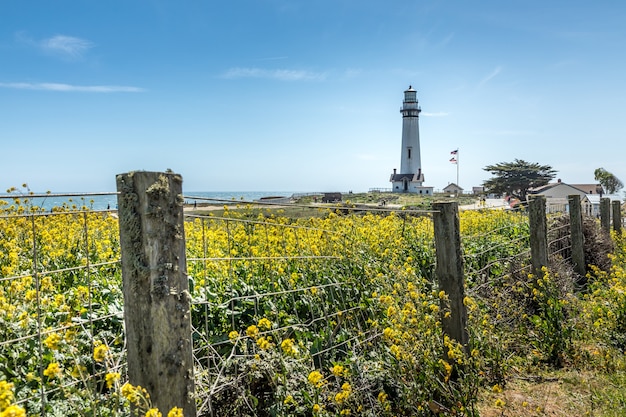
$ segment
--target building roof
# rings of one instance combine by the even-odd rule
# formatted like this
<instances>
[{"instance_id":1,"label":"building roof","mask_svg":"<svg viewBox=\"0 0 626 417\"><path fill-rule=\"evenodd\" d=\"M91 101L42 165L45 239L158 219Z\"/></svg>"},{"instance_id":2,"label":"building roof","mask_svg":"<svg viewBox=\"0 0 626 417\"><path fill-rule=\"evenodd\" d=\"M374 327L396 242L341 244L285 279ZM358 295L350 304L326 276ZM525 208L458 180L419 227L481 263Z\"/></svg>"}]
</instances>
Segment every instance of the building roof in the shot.
<instances>
[{"instance_id":1,"label":"building roof","mask_svg":"<svg viewBox=\"0 0 626 417\"><path fill-rule=\"evenodd\" d=\"M530 193L536 194L545 192L545 191L560 185L565 185L571 187L573 187L586 194L599 194L604 193L601 184L567 184L559 180L558 182L552 183L547 184L543 186L530 189Z\"/></svg>"},{"instance_id":2,"label":"building roof","mask_svg":"<svg viewBox=\"0 0 626 417\"><path fill-rule=\"evenodd\" d=\"M604 192L603 188L601 184L569 184L572 186L586 193L587 194L604 194Z\"/></svg>"},{"instance_id":3,"label":"building roof","mask_svg":"<svg viewBox=\"0 0 626 417\"><path fill-rule=\"evenodd\" d=\"M421 173L408 174L404 173L406 174L391 174L391 176L390 181L393 182L402 181L406 179L411 182L423 182L424 180L424 175Z\"/></svg>"},{"instance_id":4,"label":"building roof","mask_svg":"<svg viewBox=\"0 0 626 417\"><path fill-rule=\"evenodd\" d=\"M454 183L450 183L442 190L445 191L455 191L453 190L463 191L463 188Z\"/></svg>"}]
</instances>

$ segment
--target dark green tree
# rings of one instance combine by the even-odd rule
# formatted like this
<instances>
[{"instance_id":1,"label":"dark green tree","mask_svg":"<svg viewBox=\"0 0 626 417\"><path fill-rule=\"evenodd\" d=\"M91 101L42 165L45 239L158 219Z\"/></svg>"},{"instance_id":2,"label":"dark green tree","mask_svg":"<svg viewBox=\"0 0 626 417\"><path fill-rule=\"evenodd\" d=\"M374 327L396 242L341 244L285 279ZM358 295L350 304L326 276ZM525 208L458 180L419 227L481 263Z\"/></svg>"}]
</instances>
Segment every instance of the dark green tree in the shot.
<instances>
[{"instance_id":1,"label":"dark green tree","mask_svg":"<svg viewBox=\"0 0 626 417\"><path fill-rule=\"evenodd\" d=\"M594 171L594 176L595 180L599 182L608 194L613 194L623 188L623 183L615 175L608 171L603 168L599 168Z\"/></svg>"},{"instance_id":2,"label":"dark green tree","mask_svg":"<svg viewBox=\"0 0 626 417\"><path fill-rule=\"evenodd\" d=\"M512 162L503 162L493 165L485 166L484 170L491 173L493 177L483 182L483 186L491 193L507 195L517 198L522 202L526 201L528 190L548 184L550 180L554 178L557 172L550 165L541 165L537 163L530 163L523 160L516 159Z\"/></svg>"}]
</instances>

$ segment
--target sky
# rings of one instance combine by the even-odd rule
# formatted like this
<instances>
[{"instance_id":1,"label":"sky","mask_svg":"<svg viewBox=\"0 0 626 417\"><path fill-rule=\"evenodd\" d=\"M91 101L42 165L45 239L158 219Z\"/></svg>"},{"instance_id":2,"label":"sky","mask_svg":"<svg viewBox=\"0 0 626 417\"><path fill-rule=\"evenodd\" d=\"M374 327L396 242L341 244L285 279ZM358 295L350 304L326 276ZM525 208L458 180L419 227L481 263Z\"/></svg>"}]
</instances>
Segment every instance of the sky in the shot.
<instances>
[{"instance_id":1,"label":"sky","mask_svg":"<svg viewBox=\"0 0 626 417\"><path fill-rule=\"evenodd\" d=\"M517 159L552 166L563 183L594 183L593 171L600 166L625 181L626 95L626 1L533 0L521 1L483 0L234 0L228 1L188 0L1 0L0 7L0 191L27 183L31 191L74 192L115 191L115 174L139 170L160 171L170 169L183 176L183 191L367 191L372 188L390 188L389 176L400 164L403 90L414 87L421 107L420 124L421 163L426 185L439 190L457 181L467 191L491 177L484 167ZM451 151L458 151L458 165L450 163Z\"/></svg>"}]
</instances>

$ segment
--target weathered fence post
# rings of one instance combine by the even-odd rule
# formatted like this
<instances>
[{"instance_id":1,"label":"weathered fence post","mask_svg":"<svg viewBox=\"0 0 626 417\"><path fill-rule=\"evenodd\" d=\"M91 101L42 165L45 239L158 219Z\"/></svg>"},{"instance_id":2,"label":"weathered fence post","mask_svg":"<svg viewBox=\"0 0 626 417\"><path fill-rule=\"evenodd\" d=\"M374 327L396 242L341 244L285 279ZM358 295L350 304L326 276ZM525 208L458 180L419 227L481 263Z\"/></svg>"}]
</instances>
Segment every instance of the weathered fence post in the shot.
<instances>
[{"instance_id":1,"label":"weathered fence post","mask_svg":"<svg viewBox=\"0 0 626 417\"><path fill-rule=\"evenodd\" d=\"M621 234L622 221L621 214L621 202L619 201L612 201L612 211L613 225L613 229L617 234Z\"/></svg>"},{"instance_id":2,"label":"weathered fence post","mask_svg":"<svg viewBox=\"0 0 626 417\"><path fill-rule=\"evenodd\" d=\"M582 284L584 283L586 274L586 266L584 254L584 237L580 195L570 195L568 198L569 205L570 227L572 254L572 261L574 265L574 270L580 277L578 281Z\"/></svg>"},{"instance_id":3,"label":"weathered fence post","mask_svg":"<svg viewBox=\"0 0 626 417\"><path fill-rule=\"evenodd\" d=\"M165 415L174 407L181 407L186 417L196 417L191 336L190 300L186 270L182 186L182 177L172 172L138 172L117 175L117 183L124 300L124 314L126 333L129 383L147 388L154 405Z\"/></svg>"},{"instance_id":4,"label":"weathered fence post","mask_svg":"<svg viewBox=\"0 0 626 417\"><path fill-rule=\"evenodd\" d=\"M602 231L608 234L610 231L610 198L600 198L600 213L601 227Z\"/></svg>"},{"instance_id":5,"label":"weathered fence post","mask_svg":"<svg viewBox=\"0 0 626 417\"><path fill-rule=\"evenodd\" d=\"M433 203L434 214L433 212L436 255L436 267L435 274L440 290L444 290L448 297L451 316L442 318L442 325L444 333L464 346L468 349L467 312L464 303L465 294L464 289L463 262L461 249L458 204L454 202Z\"/></svg>"},{"instance_id":6,"label":"weathered fence post","mask_svg":"<svg viewBox=\"0 0 626 417\"><path fill-rule=\"evenodd\" d=\"M529 201L529 217L530 235L531 259L533 274L536 278L543 277L542 268L548 265L547 223L546 220L546 201L544 196L536 196Z\"/></svg>"}]
</instances>

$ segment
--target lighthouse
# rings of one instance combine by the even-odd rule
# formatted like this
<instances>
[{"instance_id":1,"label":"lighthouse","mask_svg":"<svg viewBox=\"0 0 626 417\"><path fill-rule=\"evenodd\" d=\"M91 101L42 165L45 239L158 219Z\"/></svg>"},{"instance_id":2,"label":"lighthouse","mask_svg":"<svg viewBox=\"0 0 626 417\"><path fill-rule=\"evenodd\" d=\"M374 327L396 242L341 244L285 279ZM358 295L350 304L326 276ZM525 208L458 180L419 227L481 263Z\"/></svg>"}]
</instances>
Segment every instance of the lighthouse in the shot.
<instances>
[{"instance_id":1,"label":"lighthouse","mask_svg":"<svg viewBox=\"0 0 626 417\"><path fill-rule=\"evenodd\" d=\"M423 186L424 178L421 165L420 138L419 133L419 115L421 111L417 98L417 92L410 86L404 93L403 107L399 110L402 115L402 135L400 172L394 169L390 179L392 183L392 191L397 192L412 193L432 195L433 187Z\"/></svg>"}]
</instances>

